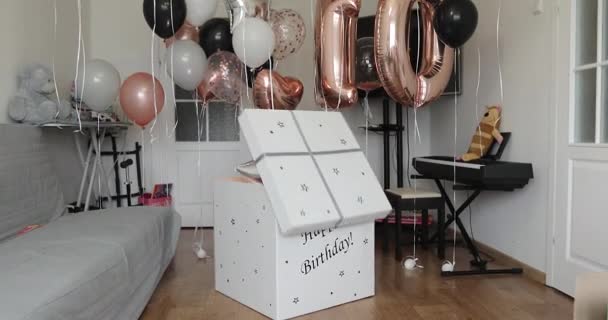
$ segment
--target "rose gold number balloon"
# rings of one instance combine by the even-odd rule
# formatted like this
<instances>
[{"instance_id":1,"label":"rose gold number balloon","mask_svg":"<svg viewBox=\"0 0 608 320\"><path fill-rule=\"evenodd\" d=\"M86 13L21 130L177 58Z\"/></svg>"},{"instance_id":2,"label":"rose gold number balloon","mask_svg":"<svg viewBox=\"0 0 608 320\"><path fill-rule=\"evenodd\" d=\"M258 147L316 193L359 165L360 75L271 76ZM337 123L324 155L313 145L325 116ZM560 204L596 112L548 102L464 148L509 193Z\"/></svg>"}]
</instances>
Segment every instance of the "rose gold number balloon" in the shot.
<instances>
[{"instance_id":1,"label":"rose gold number balloon","mask_svg":"<svg viewBox=\"0 0 608 320\"><path fill-rule=\"evenodd\" d=\"M315 40L316 50L315 54L316 64L316 97L317 103L333 108L341 108L351 106L357 102L358 96L355 80L355 66L357 27L357 22L362 0L317 0L317 13L315 31Z\"/></svg>"},{"instance_id":2,"label":"rose gold number balloon","mask_svg":"<svg viewBox=\"0 0 608 320\"><path fill-rule=\"evenodd\" d=\"M278 110L295 110L302 98L304 87L301 81L294 78L281 76L278 72L272 71L265 69L257 75L254 85L254 102L257 107L263 109L272 109L273 107ZM274 104L272 103L272 99L274 99Z\"/></svg>"},{"instance_id":3,"label":"rose gold number balloon","mask_svg":"<svg viewBox=\"0 0 608 320\"><path fill-rule=\"evenodd\" d=\"M385 89L391 98L403 105L415 107L421 107L438 98L445 89L449 81L453 69L454 50L441 43L433 27L434 6L430 0L379 0L376 22L376 34L375 39L376 61L379 77ZM420 5L421 25L424 32L422 36L424 45L419 72L417 73L411 63L409 43L410 38L409 29L413 6L417 1Z\"/></svg>"},{"instance_id":4,"label":"rose gold number balloon","mask_svg":"<svg viewBox=\"0 0 608 320\"><path fill-rule=\"evenodd\" d=\"M433 18L435 13L435 9L433 4L426 0L421 2L421 23L423 25L425 44L422 58L422 68L418 75L418 87L415 104L416 107L421 107L439 98L444 91L448 84L452 74L454 63L455 50L445 45L439 38L433 27Z\"/></svg>"},{"instance_id":5,"label":"rose gold number balloon","mask_svg":"<svg viewBox=\"0 0 608 320\"><path fill-rule=\"evenodd\" d=\"M126 79L121 88L120 93L120 100L121 106L127 117L139 126L144 127L156 118L157 114L161 112L163 108L165 100L164 90L160 82L150 74L140 72L132 75Z\"/></svg>"}]
</instances>

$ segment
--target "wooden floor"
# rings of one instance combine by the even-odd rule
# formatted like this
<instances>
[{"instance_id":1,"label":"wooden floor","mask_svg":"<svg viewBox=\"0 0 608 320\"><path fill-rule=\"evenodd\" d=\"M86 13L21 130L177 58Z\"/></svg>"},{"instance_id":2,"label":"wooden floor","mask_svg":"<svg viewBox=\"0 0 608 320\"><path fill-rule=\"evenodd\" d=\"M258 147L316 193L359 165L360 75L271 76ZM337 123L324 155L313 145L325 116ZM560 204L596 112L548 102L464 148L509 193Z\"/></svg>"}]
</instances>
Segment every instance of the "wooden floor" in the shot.
<instances>
[{"instance_id":1,"label":"wooden floor","mask_svg":"<svg viewBox=\"0 0 608 320\"><path fill-rule=\"evenodd\" d=\"M572 319L573 301L562 294L520 276L483 276L460 278L440 278L439 273L440 261L431 252L421 251L421 261L424 268L409 273L395 261L392 254L386 255L376 248L376 297L337 307L299 318L303 320L322 319L452 319L515 319L519 320L534 319ZM228 320L267 319L254 311L214 291L213 259L198 261L191 249L193 231L182 231L176 258L169 268L141 318L145 320L217 319ZM470 259L463 249L457 249L457 261L464 267ZM205 231L207 242L205 247L213 256L212 231ZM411 248L406 248L406 252L410 252Z\"/></svg>"}]
</instances>

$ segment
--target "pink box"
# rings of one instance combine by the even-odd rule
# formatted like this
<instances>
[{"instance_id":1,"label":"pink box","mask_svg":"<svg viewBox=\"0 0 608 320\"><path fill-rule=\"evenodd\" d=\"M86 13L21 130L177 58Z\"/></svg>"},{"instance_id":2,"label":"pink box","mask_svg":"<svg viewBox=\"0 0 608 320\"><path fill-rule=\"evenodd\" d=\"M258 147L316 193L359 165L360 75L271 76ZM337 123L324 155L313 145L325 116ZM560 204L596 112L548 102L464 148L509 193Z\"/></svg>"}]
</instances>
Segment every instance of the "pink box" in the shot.
<instances>
[{"instance_id":1,"label":"pink box","mask_svg":"<svg viewBox=\"0 0 608 320\"><path fill-rule=\"evenodd\" d=\"M172 197L152 198L152 195L149 193L147 193L142 196L139 197L139 203L143 205L143 206L158 207L168 207L172 205Z\"/></svg>"}]
</instances>

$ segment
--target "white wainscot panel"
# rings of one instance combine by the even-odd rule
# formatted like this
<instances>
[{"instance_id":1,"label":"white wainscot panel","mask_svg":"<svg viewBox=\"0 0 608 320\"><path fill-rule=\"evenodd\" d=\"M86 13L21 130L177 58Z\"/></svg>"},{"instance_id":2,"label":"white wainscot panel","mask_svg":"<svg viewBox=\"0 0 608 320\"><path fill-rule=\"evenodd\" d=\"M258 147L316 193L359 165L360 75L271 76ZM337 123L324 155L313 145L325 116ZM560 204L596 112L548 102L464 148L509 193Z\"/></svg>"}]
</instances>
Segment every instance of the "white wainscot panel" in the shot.
<instances>
[{"instance_id":1,"label":"white wainscot panel","mask_svg":"<svg viewBox=\"0 0 608 320\"><path fill-rule=\"evenodd\" d=\"M208 227L213 226L213 181L221 177L230 176L234 175L234 169L239 161L239 151L200 151L200 174L199 171L199 151L194 151L182 150L177 153L178 175L176 189L176 201L175 205L178 211L183 216L183 227L191 227L197 225L202 220L202 226Z\"/></svg>"},{"instance_id":2,"label":"white wainscot panel","mask_svg":"<svg viewBox=\"0 0 608 320\"><path fill-rule=\"evenodd\" d=\"M217 178L234 175L234 168L238 163L239 151L220 151L208 152L202 151L200 154L200 175L199 172L199 153L196 151L180 151L178 155L178 173L179 177L178 182L178 201L182 204L191 204L205 202L212 202L213 181Z\"/></svg>"},{"instance_id":3,"label":"white wainscot panel","mask_svg":"<svg viewBox=\"0 0 608 320\"><path fill-rule=\"evenodd\" d=\"M579 263L584 264L592 269L601 270L608 270L608 255L606 255L606 243L608 243L608 235L605 223L608 212L606 204L607 191L606 184L608 180L608 162L572 160L570 169L572 180L570 195L571 201L569 211L570 228L569 232L570 246L569 258Z\"/></svg>"},{"instance_id":4,"label":"white wainscot panel","mask_svg":"<svg viewBox=\"0 0 608 320\"><path fill-rule=\"evenodd\" d=\"M182 227L193 227L197 226L202 227L210 227L214 225L213 216L213 207L211 203L206 204L194 205L184 205L177 207L177 211L182 217Z\"/></svg>"}]
</instances>

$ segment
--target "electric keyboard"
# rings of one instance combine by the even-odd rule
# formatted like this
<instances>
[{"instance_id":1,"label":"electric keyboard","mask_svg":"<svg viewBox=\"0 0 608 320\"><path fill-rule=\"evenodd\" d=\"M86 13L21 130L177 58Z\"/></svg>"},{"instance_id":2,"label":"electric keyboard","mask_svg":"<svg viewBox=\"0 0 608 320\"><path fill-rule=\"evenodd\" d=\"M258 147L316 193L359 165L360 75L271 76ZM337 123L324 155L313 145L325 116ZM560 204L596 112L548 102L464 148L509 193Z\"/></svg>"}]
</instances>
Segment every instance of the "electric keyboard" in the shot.
<instances>
[{"instance_id":1,"label":"electric keyboard","mask_svg":"<svg viewBox=\"0 0 608 320\"><path fill-rule=\"evenodd\" d=\"M477 270L463 271L441 272L445 276L452 276L490 274L518 274L524 271L520 268L497 269L487 270L487 261L482 258L476 245L468 233L461 220L460 216L483 191L504 191L508 192L523 188L533 177L533 171L532 164L500 161L502 155L511 137L511 133L502 133L504 141L500 144L494 143L490 149L499 148L494 155L489 155L475 161L465 162L456 160L452 157L421 157L413 159L413 167L418 171L419 175L415 175L411 178L434 180L451 214L445 224L443 230L439 230L432 240L437 239L440 233L445 233L452 223L456 223L461 235L474 258L470 263ZM465 201L456 208L441 181L455 181L454 190L466 190L472 192Z\"/></svg>"},{"instance_id":2,"label":"electric keyboard","mask_svg":"<svg viewBox=\"0 0 608 320\"><path fill-rule=\"evenodd\" d=\"M418 173L426 178L453 181L455 180L458 184L463 184L493 190L509 190L520 189L529 183L530 179L533 179L533 171L532 164L526 163L508 162L491 159L483 159L469 162L455 161L453 157L422 157L413 159L413 166L418 172Z\"/></svg>"}]
</instances>

